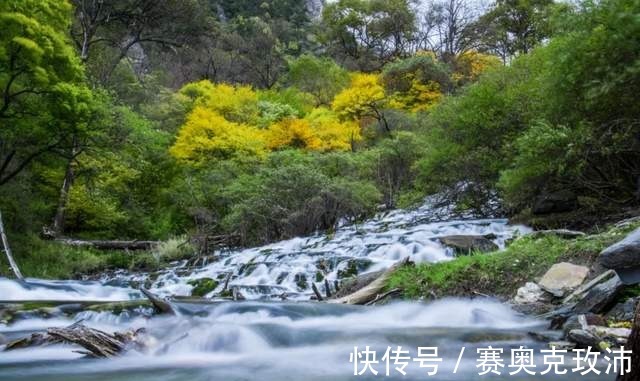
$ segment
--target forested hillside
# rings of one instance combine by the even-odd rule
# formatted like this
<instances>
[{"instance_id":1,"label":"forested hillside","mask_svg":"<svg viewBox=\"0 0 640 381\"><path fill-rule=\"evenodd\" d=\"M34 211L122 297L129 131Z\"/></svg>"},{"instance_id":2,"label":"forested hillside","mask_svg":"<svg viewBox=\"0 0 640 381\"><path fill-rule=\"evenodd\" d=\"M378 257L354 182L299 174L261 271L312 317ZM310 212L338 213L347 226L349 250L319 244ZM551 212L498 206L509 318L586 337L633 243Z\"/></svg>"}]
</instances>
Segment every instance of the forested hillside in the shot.
<instances>
[{"instance_id":1,"label":"forested hillside","mask_svg":"<svg viewBox=\"0 0 640 381\"><path fill-rule=\"evenodd\" d=\"M479 215L507 215L539 226L588 226L638 207L640 197L640 0L610 0L569 3L546 0L499 0L485 7L468 0L340 0L322 3L290 0L3 0L0 7L0 208L14 253L28 275L52 277L109 266L149 265L112 255L108 260L90 250L67 248L51 239L167 240L171 258L180 255L185 240L202 249L212 240L221 245L249 246L334 228L341 221L358 222L380 210L413 206L427 195L439 193L460 210L470 210Z\"/></svg>"}]
</instances>

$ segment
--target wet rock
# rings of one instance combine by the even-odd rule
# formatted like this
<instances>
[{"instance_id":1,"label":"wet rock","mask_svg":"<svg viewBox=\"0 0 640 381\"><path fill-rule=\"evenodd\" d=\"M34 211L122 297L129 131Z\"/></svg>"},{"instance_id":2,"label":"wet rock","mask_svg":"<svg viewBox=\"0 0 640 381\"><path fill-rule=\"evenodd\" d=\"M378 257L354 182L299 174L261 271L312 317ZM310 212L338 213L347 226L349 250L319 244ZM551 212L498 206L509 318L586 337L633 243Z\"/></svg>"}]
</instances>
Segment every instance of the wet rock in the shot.
<instances>
[{"instance_id":1,"label":"wet rock","mask_svg":"<svg viewBox=\"0 0 640 381\"><path fill-rule=\"evenodd\" d=\"M540 287L557 297L562 297L568 292L574 289L582 284L590 271L587 267L574 265L570 263L564 262L553 265L545 274L539 282Z\"/></svg>"},{"instance_id":2,"label":"wet rock","mask_svg":"<svg viewBox=\"0 0 640 381\"><path fill-rule=\"evenodd\" d=\"M545 291L541 288L534 282L527 282L524 286L519 288L515 297L514 302L518 304L533 304L543 300L545 295Z\"/></svg>"},{"instance_id":3,"label":"wet rock","mask_svg":"<svg viewBox=\"0 0 640 381\"><path fill-rule=\"evenodd\" d=\"M528 335L535 340L539 342L545 342L545 343L562 340L564 336L563 331L551 330L550 331L528 332Z\"/></svg>"},{"instance_id":4,"label":"wet rock","mask_svg":"<svg viewBox=\"0 0 640 381\"><path fill-rule=\"evenodd\" d=\"M640 283L640 227L625 237L624 239L615 244L610 246L602 251L599 256L599 261L602 266L606 268L615 270L621 279L626 284L633 284Z\"/></svg>"},{"instance_id":5,"label":"wet rock","mask_svg":"<svg viewBox=\"0 0 640 381\"><path fill-rule=\"evenodd\" d=\"M572 342L576 343L577 347L584 348L590 347L595 348L600 348L600 344L603 340L601 338L589 331L580 329L574 329L569 332L567 336L568 340Z\"/></svg>"},{"instance_id":6,"label":"wet rock","mask_svg":"<svg viewBox=\"0 0 640 381\"><path fill-rule=\"evenodd\" d=\"M193 286L192 293L191 291L191 296L195 296L202 297L214 290L219 285L218 281L211 278L198 278L200 279L191 280L186 283Z\"/></svg>"},{"instance_id":7,"label":"wet rock","mask_svg":"<svg viewBox=\"0 0 640 381\"><path fill-rule=\"evenodd\" d=\"M631 333L631 329L627 328L613 328L601 326L596 326L591 329L594 334L600 337L607 339L615 344L624 344L627 340Z\"/></svg>"},{"instance_id":8,"label":"wet rock","mask_svg":"<svg viewBox=\"0 0 640 381\"><path fill-rule=\"evenodd\" d=\"M307 282L307 278L306 274L302 273L299 273L294 276L294 283L295 281L297 287L301 290L305 290L309 287Z\"/></svg>"},{"instance_id":9,"label":"wet rock","mask_svg":"<svg viewBox=\"0 0 640 381\"><path fill-rule=\"evenodd\" d=\"M497 250L499 248L495 243L483 236L469 235L453 235L439 238L439 241L444 245L453 249L456 255L468 255L474 252L489 252Z\"/></svg>"},{"instance_id":10,"label":"wet rock","mask_svg":"<svg viewBox=\"0 0 640 381\"><path fill-rule=\"evenodd\" d=\"M364 271L370 267L372 263L372 261L368 259L364 258L359 258L357 259L352 259L348 261L346 267L338 270L337 273L337 278L342 279L352 277Z\"/></svg>"},{"instance_id":11,"label":"wet rock","mask_svg":"<svg viewBox=\"0 0 640 381\"><path fill-rule=\"evenodd\" d=\"M582 299L578 301L574 308L574 312L579 314L588 312L597 313L602 313L614 302L619 293L622 289L623 285L619 277L617 275L612 277L608 280L593 287Z\"/></svg>"},{"instance_id":12,"label":"wet rock","mask_svg":"<svg viewBox=\"0 0 640 381\"><path fill-rule=\"evenodd\" d=\"M532 210L533 214L538 215L567 212L577 209L578 203L577 196L572 192L568 190L560 191L544 194L535 200Z\"/></svg>"},{"instance_id":13,"label":"wet rock","mask_svg":"<svg viewBox=\"0 0 640 381\"><path fill-rule=\"evenodd\" d=\"M600 315L589 313L588 314L578 315L573 315L568 318L562 327L564 332L565 336L568 336L569 332L573 330L584 330L588 328L588 326L595 326L606 325L605 319Z\"/></svg>"},{"instance_id":14,"label":"wet rock","mask_svg":"<svg viewBox=\"0 0 640 381\"><path fill-rule=\"evenodd\" d=\"M631 298L622 303L619 303L612 308L606 315L608 319L615 321L633 321L635 314L635 310L640 297Z\"/></svg>"}]
</instances>

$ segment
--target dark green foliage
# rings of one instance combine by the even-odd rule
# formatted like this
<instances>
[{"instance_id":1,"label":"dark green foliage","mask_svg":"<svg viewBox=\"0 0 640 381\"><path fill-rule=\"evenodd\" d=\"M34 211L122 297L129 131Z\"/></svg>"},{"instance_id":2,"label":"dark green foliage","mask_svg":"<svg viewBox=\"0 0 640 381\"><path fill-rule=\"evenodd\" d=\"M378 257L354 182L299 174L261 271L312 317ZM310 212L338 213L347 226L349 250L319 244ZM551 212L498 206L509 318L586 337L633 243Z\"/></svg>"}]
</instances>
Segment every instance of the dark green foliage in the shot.
<instances>
[{"instance_id":1,"label":"dark green foliage","mask_svg":"<svg viewBox=\"0 0 640 381\"><path fill-rule=\"evenodd\" d=\"M219 282L213 279L209 278L201 278L193 280L186 282L194 287L191 293L192 296L202 297L212 291L218 286Z\"/></svg>"}]
</instances>

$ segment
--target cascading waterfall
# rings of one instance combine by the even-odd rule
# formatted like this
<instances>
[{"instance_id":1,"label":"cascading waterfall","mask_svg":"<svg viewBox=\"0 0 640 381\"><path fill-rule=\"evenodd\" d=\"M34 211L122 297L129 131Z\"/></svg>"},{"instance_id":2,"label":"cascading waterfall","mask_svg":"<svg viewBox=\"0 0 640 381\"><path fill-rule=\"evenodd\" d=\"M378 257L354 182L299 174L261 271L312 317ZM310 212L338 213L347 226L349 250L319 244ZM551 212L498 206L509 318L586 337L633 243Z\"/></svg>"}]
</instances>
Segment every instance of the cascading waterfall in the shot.
<instances>
[{"instance_id":1,"label":"cascading waterfall","mask_svg":"<svg viewBox=\"0 0 640 381\"><path fill-rule=\"evenodd\" d=\"M476 349L490 345L507 349L523 345L540 350L542 344L534 342L526 333L543 329L543 322L517 314L504 304L486 299L448 299L430 303L400 302L374 307L352 306L310 302L309 283L324 278L333 281L353 272L365 273L385 268L407 256L417 262L449 261L454 253L439 242L440 237L458 234L489 236L501 248L514 235L527 233L527 227L509 225L502 219L467 219L436 222L441 216L428 201L423 207L410 211L398 211L382 214L362 224L341 226L333 233L293 239L255 248L218 251L206 266L194 269L182 261L156 274L120 272L103 276L99 281L49 281L29 279L22 283L0 278L0 300L59 300L58 306L0 323L0 334L11 340L51 327L63 327L80 320L88 326L110 332L132 328L145 328L149 337L149 351L144 353L130 352L121 357L107 360L81 359L74 346L56 346L0 352L0 373L2 380L141 380L299 380L346 380L375 378L371 375L356 377L349 358L355 347L369 346L378 352L379 370L385 379L382 357L386 348L401 346L415 356L418 346L438 347L442 360L437 380L463 380L486 379L476 373ZM146 282L154 292L165 295L190 295L192 290L189 281L206 277L218 280L231 273L229 285L238 289L250 300L242 302L223 301L206 304L191 301L175 302L181 313L177 316L154 315L149 308L140 307L134 310L66 312L72 304L82 301L118 301L144 298L132 285ZM407 377L392 372L390 379L421 380L427 377L425 370L412 361L406 369ZM604 379L570 374L553 379L582 380ZM453 372L461 346L467 352L457 372ZM536 380L541 377L507 376L503 379ZM220 290L220 285L207 296L215 296ZM280 301L281 294L287 294L288 301Z\"/></svg>"}]
</instances>

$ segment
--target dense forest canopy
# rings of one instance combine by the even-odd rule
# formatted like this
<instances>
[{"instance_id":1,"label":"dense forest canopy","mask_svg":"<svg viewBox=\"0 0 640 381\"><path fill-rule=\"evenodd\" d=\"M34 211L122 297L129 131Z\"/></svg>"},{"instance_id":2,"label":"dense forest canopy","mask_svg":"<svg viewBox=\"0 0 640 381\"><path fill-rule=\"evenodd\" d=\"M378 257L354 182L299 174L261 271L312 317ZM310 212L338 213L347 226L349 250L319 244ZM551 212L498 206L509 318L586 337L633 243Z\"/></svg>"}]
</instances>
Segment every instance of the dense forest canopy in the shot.
<instances>
[{"instance_id":1,"label":"dense forest canopy","mask_svg":"<svg viewBox=\"0 0 640 381\"><path fill-rule=\"evenodd\" d=\"M333 228L341 221L357 221L382 208L407 207L438 191L461 208L526 216L563 212L603 215L639 205L640 179L640 0L585 1L573 4L543 0L499 0L483 8L468 0L338 0L326 3L319 15L312 12L317 3L288 0L7 0L0 2L0 205L22 256L40 235L97 238L163 239L182 234L228 237L227 243L250 245Z\"/></svg>"}]
</instances>

